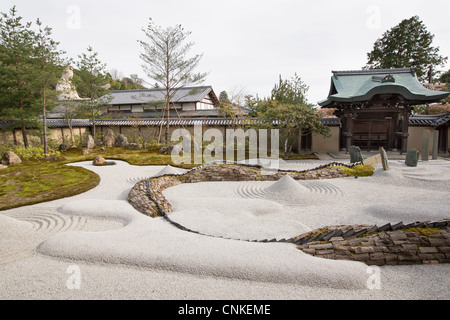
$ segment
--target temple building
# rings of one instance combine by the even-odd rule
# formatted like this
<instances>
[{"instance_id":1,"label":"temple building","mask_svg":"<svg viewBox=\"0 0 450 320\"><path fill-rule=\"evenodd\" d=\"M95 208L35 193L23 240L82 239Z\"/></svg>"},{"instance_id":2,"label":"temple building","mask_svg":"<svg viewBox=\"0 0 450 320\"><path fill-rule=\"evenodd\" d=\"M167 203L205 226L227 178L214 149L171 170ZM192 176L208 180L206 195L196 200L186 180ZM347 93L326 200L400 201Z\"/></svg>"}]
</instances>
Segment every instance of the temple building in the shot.
<instances>
[{"instance_id":1,"label":"temple building","mask_svg":"<svg viewBox=\"0 0 450 320\"><path fill-rule=\"evenodd\" d=\"M384 69L353 71L333 71L330 89L327 99L318 103L323 108L335 108L334 114L340 119L339 150L347 149L352 145L358 146L363 150L375 150L381 147L393 151L397 150L403 153L408 151L408 140L410 136L410 126L420 126L420 117L415 116L411 117L413 105L422 105L437 102L449 96L450 92L435 91L425 88L418 80L413 68L404 68L402 69ZM443 115L439 117L427 117L423 118L427 124L440 132L439 145L442 153L448 153L448 130L450 117Z\"/></svg>"},{"instance_id":2,"label":"temple building","mask_svg":"<svg viewBox=\"0 0 450 320\"><path fill-rule=\"evenodd\" d=\"M141 90L128 90L110 91L109 95L110 99L107 104L106 112L103 117L114 119L135 117L142 118L161 118L162 114L162 110L165 110L165 89L143 89ZM171 118L214 117L218 117L219 113L219 101L214 91L211 86L200 86L198 87L185 87L173 90L169 115Z\"/></svg>"}]
</instances>

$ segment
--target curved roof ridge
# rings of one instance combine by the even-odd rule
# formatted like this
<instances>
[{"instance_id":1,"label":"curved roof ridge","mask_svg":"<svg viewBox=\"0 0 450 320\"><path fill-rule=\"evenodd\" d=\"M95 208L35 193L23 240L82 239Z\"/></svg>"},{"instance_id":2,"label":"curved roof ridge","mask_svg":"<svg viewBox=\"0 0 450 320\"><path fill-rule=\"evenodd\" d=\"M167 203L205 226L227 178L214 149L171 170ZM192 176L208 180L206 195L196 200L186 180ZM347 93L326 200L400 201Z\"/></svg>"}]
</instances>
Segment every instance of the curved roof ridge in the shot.
<instances>
[{"instance_id":1,"label":"curved roof ridge","mask_svg":"<svg viewBox=\"0 0 450 320\"><path fill-rule=\"evenodd\" d=\"M387 74L391 74L410 73L414 75L415 75L415 73L414 68L393 68L389 69L375 69L359 70L337 71L332 71L333 75L335 76L356 75L366 75Z\"/></svg>"}]
</instances>

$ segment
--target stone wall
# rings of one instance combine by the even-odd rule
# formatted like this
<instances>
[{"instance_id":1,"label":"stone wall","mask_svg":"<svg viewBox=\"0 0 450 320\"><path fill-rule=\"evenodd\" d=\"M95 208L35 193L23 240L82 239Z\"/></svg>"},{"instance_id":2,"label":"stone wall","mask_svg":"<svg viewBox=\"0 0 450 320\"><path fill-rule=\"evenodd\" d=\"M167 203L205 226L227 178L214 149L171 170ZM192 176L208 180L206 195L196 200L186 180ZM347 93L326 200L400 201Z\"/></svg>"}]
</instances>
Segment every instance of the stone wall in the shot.
<instances>
[{"instance_id":1,"label":"stone wall","mask_svg":"<svg viewBox=\"0 0 450 320\"><path fill-rule=\"evenodd\" d=\"M392 231L383 231L345 238L342 236L333 237L327 241L313 241L303 244L297 246L297 248L308 254L321 258L350 260L363 262L369 265L397 265L450 263L450 221L440 221L437 228L434 224L420 223L420 227L409 227ZM356 230L363 226L349 226L347 227ZM312 234L320 232L316 229Z\"/></svg>"},{"instance_id":2,"label":"stone wall","mask_svg":"<svg viewBox=\"0 0 450 320\"><path fill-rule=\"evenodd\" d=\"M162 192L167 188L183 183L175 176L165 176L157 178L144 180L137 183L131 190L128 196L129 203L140 212L146 215L153 217L163 216L163 212L171 212L172 208L170 203L165 198Z\"/></svg>"},{"instance_id":3,"label":"stone wall","mask_svg":"<svg viewBox=\"0 0 450 320\"><path fill-rule=\"evenodd\" d=\"M4 131L0 130L0 144L7 145L17 145L20 147L24 146L21 130L17 129L13 131ZM49 134L48 139L53 141L58 145L64 142L70 142L70 132L69 128L49 128L48 133ZM27 137L31 146L39 146L43 144L42 140L38 136L40 135L40 131L36 129L27 129ZM86 127L74 127L73 130L74 138L79 141L83 137L89 133L90 128Z\"/></svg>"},{"instance_id":4,"label":"stone wall","mask_svg":"<svg viewBox=\"0 0 450 320\"><path fill-rule=\"evenodd\" d=\"M347 176L343 173L341 168L329 168L326 166L302 172L292 171L275 171L270 174L264 173L259 166L254 166L235 164L208 164L193 169L182 175L166 175L161 177L157 177L141 181L132 188L128 196L128 201L140 212L152 217L163 216L171 212L171 205L165 198L162 193L167 188L183 183L193 183L213 181L276 181L288 174L293 178L297 180L314 179L326 179Z\"/></svg>"}]
</instances>

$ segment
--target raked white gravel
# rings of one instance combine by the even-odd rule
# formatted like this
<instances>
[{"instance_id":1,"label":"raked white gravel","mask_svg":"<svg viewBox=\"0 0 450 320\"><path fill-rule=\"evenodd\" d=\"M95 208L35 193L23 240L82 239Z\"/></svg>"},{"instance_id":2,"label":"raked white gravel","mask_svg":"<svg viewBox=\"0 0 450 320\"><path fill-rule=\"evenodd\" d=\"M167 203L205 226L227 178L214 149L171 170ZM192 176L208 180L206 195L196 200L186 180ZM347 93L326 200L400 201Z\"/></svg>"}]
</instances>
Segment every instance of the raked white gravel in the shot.
<instances>
[{"instance_id":1,"label":"raked white gravel","mask_svg":"<svg viewBox=\"0 0 450 320\"><path fill-rule=\"evenodd\" d=\"M399 161L391 161L391 170L386 172L378 167L373 178L351 178L305 182L299 188L290 181L278 187L272 183L223 182L186 184L167 189L164 193L174 206L173 220L211 236L205 236L179 230L161 218L149 218L136 211L125 199L135 182L171 168L160 166L137 167L118 160L116 166L96 167L89 162L73 164L96 172L102 178L99 186L81 195L1 212L0 217L0 299L7 299L429 299L450 299L449 265L428 265L383 267L379 269L380 289L367 285L374 271L363 263L322 259L310 256L285 243L257 243L238 240L256 238L293 236L320 226L357 223L368 224L448 218L450 169L450 161L419 162L418 168L408 168ZM283 167L302 168L318 165L311 163L283 163ZM292 194L286 194L297 189L304 193L297 205ZM79 287L70 286L74 276L79 276ZM222 239L215 236L227 236L237 240ZM285 192L276 198L277 190Z\"/></svg>"}]
</instances>

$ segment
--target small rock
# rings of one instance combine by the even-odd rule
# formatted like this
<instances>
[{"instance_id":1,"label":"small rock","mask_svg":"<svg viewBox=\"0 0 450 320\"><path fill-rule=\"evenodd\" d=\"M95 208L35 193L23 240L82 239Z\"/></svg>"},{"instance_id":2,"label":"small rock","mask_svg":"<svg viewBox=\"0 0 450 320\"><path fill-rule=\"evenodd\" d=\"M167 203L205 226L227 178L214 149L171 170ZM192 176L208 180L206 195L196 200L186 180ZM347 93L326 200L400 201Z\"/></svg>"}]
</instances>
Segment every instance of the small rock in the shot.
<instances>
[{"instance_id":1,"label":"small rock","mask_svg":"<svg viewBox=\"0 0 450 320\"><path fill-rule=\"evenodd\" d=\"M176 145L169 145L171 146L163 147L161 148L159 152L165 154L173 154L182 155L184 154L183 150L180 146Z\"/></svg>"},{"instance_id":2,"label":"small rock","mask_svg":"<svg viewBox=\"0 0 450 320\"><path fill-rule=\"evenodd\" d=\"M66 151L71 148L71 145L67 143L62 143L63 144L60 144L58 149L60 150L58 151Z\"/></svg>"},{"instance_id":3,"label":"small rock","mask_svg":"<svg viewBox=\"0 0 450 320\"><path fill-rule=\"evenodd\" d=\"M88 155L93 153L94 151L91 149L85 149L82 154L84 155Z\"/></svg>"},{"instance_id":4,"label":"small rock","mask_svg":"<svg viewBox=\"0 0 450 320\"><path fill-rule=\"evenodd\" d=\"M126 145L126 149L133 150L140 150L144 147L140 144L134 143L130 143Z\"/></svg>"}]
</instances>

